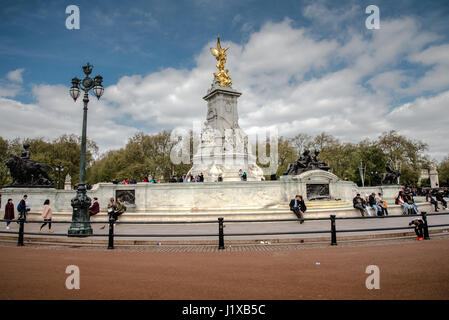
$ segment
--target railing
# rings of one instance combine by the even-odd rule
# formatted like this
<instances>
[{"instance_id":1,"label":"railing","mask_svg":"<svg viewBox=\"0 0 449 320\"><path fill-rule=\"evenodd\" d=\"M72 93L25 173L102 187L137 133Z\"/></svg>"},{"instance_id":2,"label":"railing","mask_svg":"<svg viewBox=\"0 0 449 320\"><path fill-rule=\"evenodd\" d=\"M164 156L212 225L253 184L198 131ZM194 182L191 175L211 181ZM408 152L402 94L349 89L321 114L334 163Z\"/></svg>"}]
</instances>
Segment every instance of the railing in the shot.
<instances>
[{"instance_id":1,"label":"railing","mask_svg":"<svg viewBox=\"0 0 449 320\"><path fill-rule=\"evenodd\" d=\"M427 216L434 216L449 215L449 212L428 214L423 212L417 215L378 216L356 217L337 217L331 214L329 218L305 218L304 221L330 221L330 229L326 230L299 231L277 232L226 233L226 237L241 236L283 235L317 234L330 233L331 239L331 245L337 245L337 233L347 233L376 231L409 230L415 228L410 226L404 227L371 228L369 229L349 229L337 230L336 225L336 220L354 220L377 219L386 219L410 217L421 217L423 221L423 235L425 240L430 240L429 228L434 227L449 227L449 224L428 225ZM93 234L88 236L93 237L108 237L108 249L114 249L114 237L214 237L218 236L218 249L225 249L224 240L225 235L224 230L224 218L218 217L218 234L214 233L206 234L114 234L114 224L134 224L132 225L141 224L145 225L156 224L213 224L217 222L212 220L192 221L146 221L126 222L116 221L112 218L107 221L91 221L90 224L109 224L109 232L106 234ZM18 234L17 246L24 246L24 235L41 235L41 233L25 232L25 223L42 224L46 221L26 221L22 219L14 220L6 220L0 219L1 222L19 223L19 232L9 231L0 231L3 234ZM274 219L270 220L231 220L226 223L238 223L289 222L298 221L298 219ZM52 224L66 224L71 223L71 221L51 221ZM68 236L68 234L62 233L49 233L48 236Z\"/></svg>"}]
</instances>

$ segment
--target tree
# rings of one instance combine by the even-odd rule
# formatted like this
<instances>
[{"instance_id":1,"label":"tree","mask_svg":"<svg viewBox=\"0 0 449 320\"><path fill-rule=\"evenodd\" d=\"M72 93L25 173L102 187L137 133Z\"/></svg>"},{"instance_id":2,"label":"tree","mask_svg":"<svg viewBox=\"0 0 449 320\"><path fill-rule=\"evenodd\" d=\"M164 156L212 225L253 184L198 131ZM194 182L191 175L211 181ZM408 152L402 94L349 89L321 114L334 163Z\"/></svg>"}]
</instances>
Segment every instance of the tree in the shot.
<instances>
[{"instance_id":1,"label":"tree","mask_svg":"<svg viewBox=\"0 0 449 320\"><path fill-rule=\"evenodd\" d=\"M286 170L289 163L291 163L295 162L298 157L298 154L295 149L290 146L289 140L281 136L278 140L278 168L276 174L277 178L278 177L283 174Z\"/></svg>"},{"instance_id":2,"label":"tree","mask_svg":"<svg viewBox=\"0 0 449 320\"><path fill-rule=\"evenodd\" d=\"M301 133L298 134L292 138L288 139L289 142L291 146L295 148L298 154L303 154L304 150L308 148L312 142L313 141L311 136L307 134Z\"/></svg>"},{"instance_id":3,"label":"tree","mask_svg":"<svg viewBox=\"0 0 449 320\"><path fill-rule=\"evenodd\" d=\"M322 132L322 133L314 137L315 138L306 145L309 148L313 148L314 150L318 150L323 151L325 148L337 145L340 143L339 140L332 136L324 132Z\"/></svg>"},{"instance_id":4,"label":"tree","mask_svg":"<svg viewBox=\"0 0 449 320\"><path fill-rule=\"evenodd\" d=\"M0 186L2 186L10 182L9 171L7 167L3 165L5 162L8 156L9 145L8 141L0 137Z\"/></svg>"},{"instance_id":5,"label":"tree","mask_svg":"<svg viewBox=\"0 0 449 320\"><path fill-rule=\"evenodd\" d=\"M448 185L449 183L449 155L441 161L438 166L438 173L439 177L440 185L444 185L442 184Z\"/></svg>"},{"instance_id":6,"label":"tree","mask_svg":"<svg viewBox=\"0 0 449 320\"><path fill-rule=\"evenodd\" d=\"M359 160L359 155L357 152L357 146L350 143L345 143L343 144L337 143L332 144L323 149L319 156L320 160L326 162L331 167L330 171L342 179L348 178L346 179L353 181L357 181L357 177L355 169Z\"/></svg>"},{"instance_id":7,"label":"tree","mask_svg":"<svg viewBox=\"0 0 449 320\"><path fill-rule=\"evenodd\" d=\"M186 164L182 163L178 164L174 164L170 158L170 152L175 144L171 139L171 131L163 131L159 133L151 135L146 135L142 132L137 133L129 139L125 147L119 150L110 151L105 154L92 165L88 172L88 181L92 184L99 182L109 182L115 179L122 180L126 178L143 181L144 177L151 175L158 180L161 176L166 180L173 174L180 176L187 173L191 167L191 163ZM190 143L190 161L192 158L193 146ZM192 136L190 138L192 142Z\"/></svg>"},{"instance_id":8,"label":"tree","mask_svg":"<svg viewBox=\"0 0 449 320\"><path fill-rule=\"evenodd\" d=\"M56 181L58 177L55 167L60 163L64 166L64 170L60 177L62 181L66 174L70 174L73 181L77 181L79 177L80 152L81 138L75 135L63 135L52 141L47 141L43 138L28 138L21 140L18 138L8 141L0 137L0 157L3 163L7 156L11 154L20 156L23 148L23 143L29 143L31 152L31 160L46 164L53 168L49 173L51 179ZM98 154L98 148L95 142L87 139L87 144L86 161L88 166L92 163L94 155ZM2 165L0 170L0 185L2 186L10 182L9 171L6 167Z\"/></svg>"},{"instance_id":9,"label":"tree","mask_svg":"<svg viewBox=\"0 0 449 320\"><path fill-rule=\"evenodd\" d=\"M401 171L401 175L400 180L402 185L417 185L422 167L428 165L429 161L427 157L422 153L428 149L428 144L421 141L409 139L404 136L398 134L396 131L392 130L393 131L385 132L379 137L378 144L386 156L386 161L390 161L393 168Z\"/></svg>"}]
</instances>

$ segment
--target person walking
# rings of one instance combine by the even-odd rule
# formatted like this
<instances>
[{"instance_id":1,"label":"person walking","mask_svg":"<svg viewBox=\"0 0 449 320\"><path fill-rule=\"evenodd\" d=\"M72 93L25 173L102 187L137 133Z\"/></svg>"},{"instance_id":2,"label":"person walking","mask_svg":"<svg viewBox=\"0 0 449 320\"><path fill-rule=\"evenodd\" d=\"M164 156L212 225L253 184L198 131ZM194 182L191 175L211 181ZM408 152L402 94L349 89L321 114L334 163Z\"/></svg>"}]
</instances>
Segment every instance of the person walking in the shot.
<instances>
[{"instance_id":1,"label":"person walking","mask_svg":"<svg viewBox=\"0 0 449 320\"><path fill-rule=\"evenodd\" d=\"M44 218L44 223L39 227L39 231L40 233L42 229L48 222L48 232L52 233L51 224L52 214L52 210L50 206L50 200L48 199L47 198L44 202L43 210L42 215L43 220Z\"/></svg>"},{"instance_id":2,"label":"person walking","mask_svg":"<svg viewBox=\"0 0 449 320\"><path fill-rule=\"evenodd\" d=\"M12 199L8 199L7 203L5 206L5 211L4 220L14 220L15 217L14 212L14 205L12 201ZM10 222L11 221L6 221L6 229L9 230L10 228L9 226Z\"/></svg>"},{"instance_id":3,"label":"person walking","mask_svg":"<svg viewBox=\"0 0 449 320\"><path fill-rule=\"evenodd\" d=\"M29 203L27 200L27 195L24 195L22 200L19 202L18 206L17 210L18 208L19 215L18 220L22 220L22 219L26 221L27 206L27 202ZM17 223L19 223L18 221Z\"/></svg>"},{"instance_id":4,"label":"person walking","mask_svg":"<svg viewBox=\"0 0 449 320\"><path fill-rule=\"evenodd\" d=\"M300 220L300 224L303 224L304 222L304 213L307 209L304 201L303 200L302 196L298 195L297 195L294 197L296 198L291 200L289 205L291 212L292 210L295 214Z\"/></svg>"}]
</instances>

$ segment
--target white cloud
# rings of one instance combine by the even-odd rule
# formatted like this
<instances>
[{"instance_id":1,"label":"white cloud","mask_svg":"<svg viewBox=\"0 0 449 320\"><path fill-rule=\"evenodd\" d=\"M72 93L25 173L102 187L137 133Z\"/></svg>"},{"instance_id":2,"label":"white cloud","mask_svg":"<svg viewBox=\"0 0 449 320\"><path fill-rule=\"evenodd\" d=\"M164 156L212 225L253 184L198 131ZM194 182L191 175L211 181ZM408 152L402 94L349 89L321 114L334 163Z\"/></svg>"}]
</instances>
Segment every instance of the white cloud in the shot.
<instances>
[{"instance_id":1,"label":"white cloud","mask_svg":"<svg viewBox=\"0 0 449 320\"><path fill-rule=\"evenodd\" d=\"M8 97L12 98L16 96L17 94L21 92L22 89L21 85L23 82L22 74L25 69L21 68L8 72L5 79L0 78L0 97Z\"/></svg>"},{"instance_id":2,"label":"white cloud","mask_svg":"<svg viewBox=\"0 0 449 320\"><path fill-rule=\"evenodd\" d=\"M26 104L10 99L0 98L1 130L1 136L5 138L26 137L44 137L48 139L53 139L65 133L81 135L82 115L82 102L80 98L75 104L68 93L68 88L63 86L56 86L43 85L33 87L32 91L36 99L36 103ZM102 102L91 96L89 103L88 118L88 137L96 142L103 151L110 149L120 148L124 146L128 138L138 131L134 128L115 123L115 117L110 108Z\"/></svg>"},{"instance_id":3,"label":"white cloud","mask_svg":"<svg viewBox=\"0 0 449 320\"><path fill-rule=\"evenodd\" d=\"M7 79L13 82L19 83L23 83L22 73L23 73L25 69L23 68L19 68L21 69L18 69L11 71L7 74Z\"/></svg>"},{"instance_id":4,"label":"white cloud","mask_svg":"<svg viewBox=\"0 0 449 320\"><path fill-rule=\"evenodd\" d=\"M423 140L428 144L431 151L432 157L442 160L449 153L447 139L449 131L449 118L447 114L449 107L449 90L432 97L421 97L410 103L403 104L391 112L386 117L387 121L394 124L395 128L401 133L415 139Z\"/></svg>"},{"instance_id":5,"label":"white cloud","mask_svg":"<svg viewBox=\"0 0 449 320\"><path fill-rule=\"evenodd\" d=\"M406 61L434 67L435 72L447 72L448 45L430 46L439 36L422 32L420 26L411 17L393 20L382 20L381 28L367 37L353 30L349 32L346 41L314 38L307 29L294 28L288 19L278 23L268 22L259 31L251 33L247 42L242 44L229 43L222 38L222 46L230 45L227 64L235 88L243 93L239 100L240 125L249 135L262 128L276 127L282 135L291 136L300 132L315 134L325 131L344 141L355 142L365 138L375 138L384 131L393 129L429 143L431 155L441 158L448 152L443 138L436 138L435 131L444 138L449 132L447 117L442 116L449 99L449 91L439 92L447 86L445 80L429 71L420 79L411 78L400 65ZM213 39L195 56L196 65L192 70L168 68L146 75L132 75L123 77L116 83L106 88L104 96L98 101L92 99L89 105L89 123L88 136L100 145L101 151L124 146L127 139L137 131L136 122L143 126L145 132L151 133L176 127L192 128L193 121L205 121L207 103L202 99L211 83L216 62L208 49L216 44ZM0 99L2 136L45 136L53 138L65 132L79 134L81 127L82 103L72 103L65 86L33 86L33 93L36 99L35 104L25 104L9 99ZM392 110L391 101L402 97L415 96L423 91L416 85L436 91L436 97L423 97Z\"/></svg>"}]
</instances>

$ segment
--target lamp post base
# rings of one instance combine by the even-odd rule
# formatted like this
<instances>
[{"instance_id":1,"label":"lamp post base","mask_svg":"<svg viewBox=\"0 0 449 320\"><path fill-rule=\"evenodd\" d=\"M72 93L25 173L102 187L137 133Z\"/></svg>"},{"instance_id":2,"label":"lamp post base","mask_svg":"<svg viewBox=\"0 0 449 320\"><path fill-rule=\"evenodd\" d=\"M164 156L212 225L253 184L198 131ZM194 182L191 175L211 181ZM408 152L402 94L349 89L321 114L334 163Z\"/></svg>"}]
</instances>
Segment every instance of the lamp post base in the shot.
<instances>
[{"instance_id":1,"label":"lamp post base","mask_svg":"<svg viewBox=\"0 0 449 320\"><path fill-rule=\"evenodd\" d=\"M87 237L93 234L93 231L90 225L90 222L72 222L72 223L68 231L68 236L71 237Z\"/></svg>"},{"instance_id":2,"label":"lamp post base","mask_svg":"<svg viewBox=\"0 0 449 320\"><path fill-rule=\"evenodd\" d=\"M71 204L73 208L72 221L71 225L68 231L68 237L86 237L92 235L93 231L90 224L90 218L88 210L91 204L91 200L86 193L86 189L84 185L79 185L76 196L71 200Z\"/></svg>"}]
</instances>

